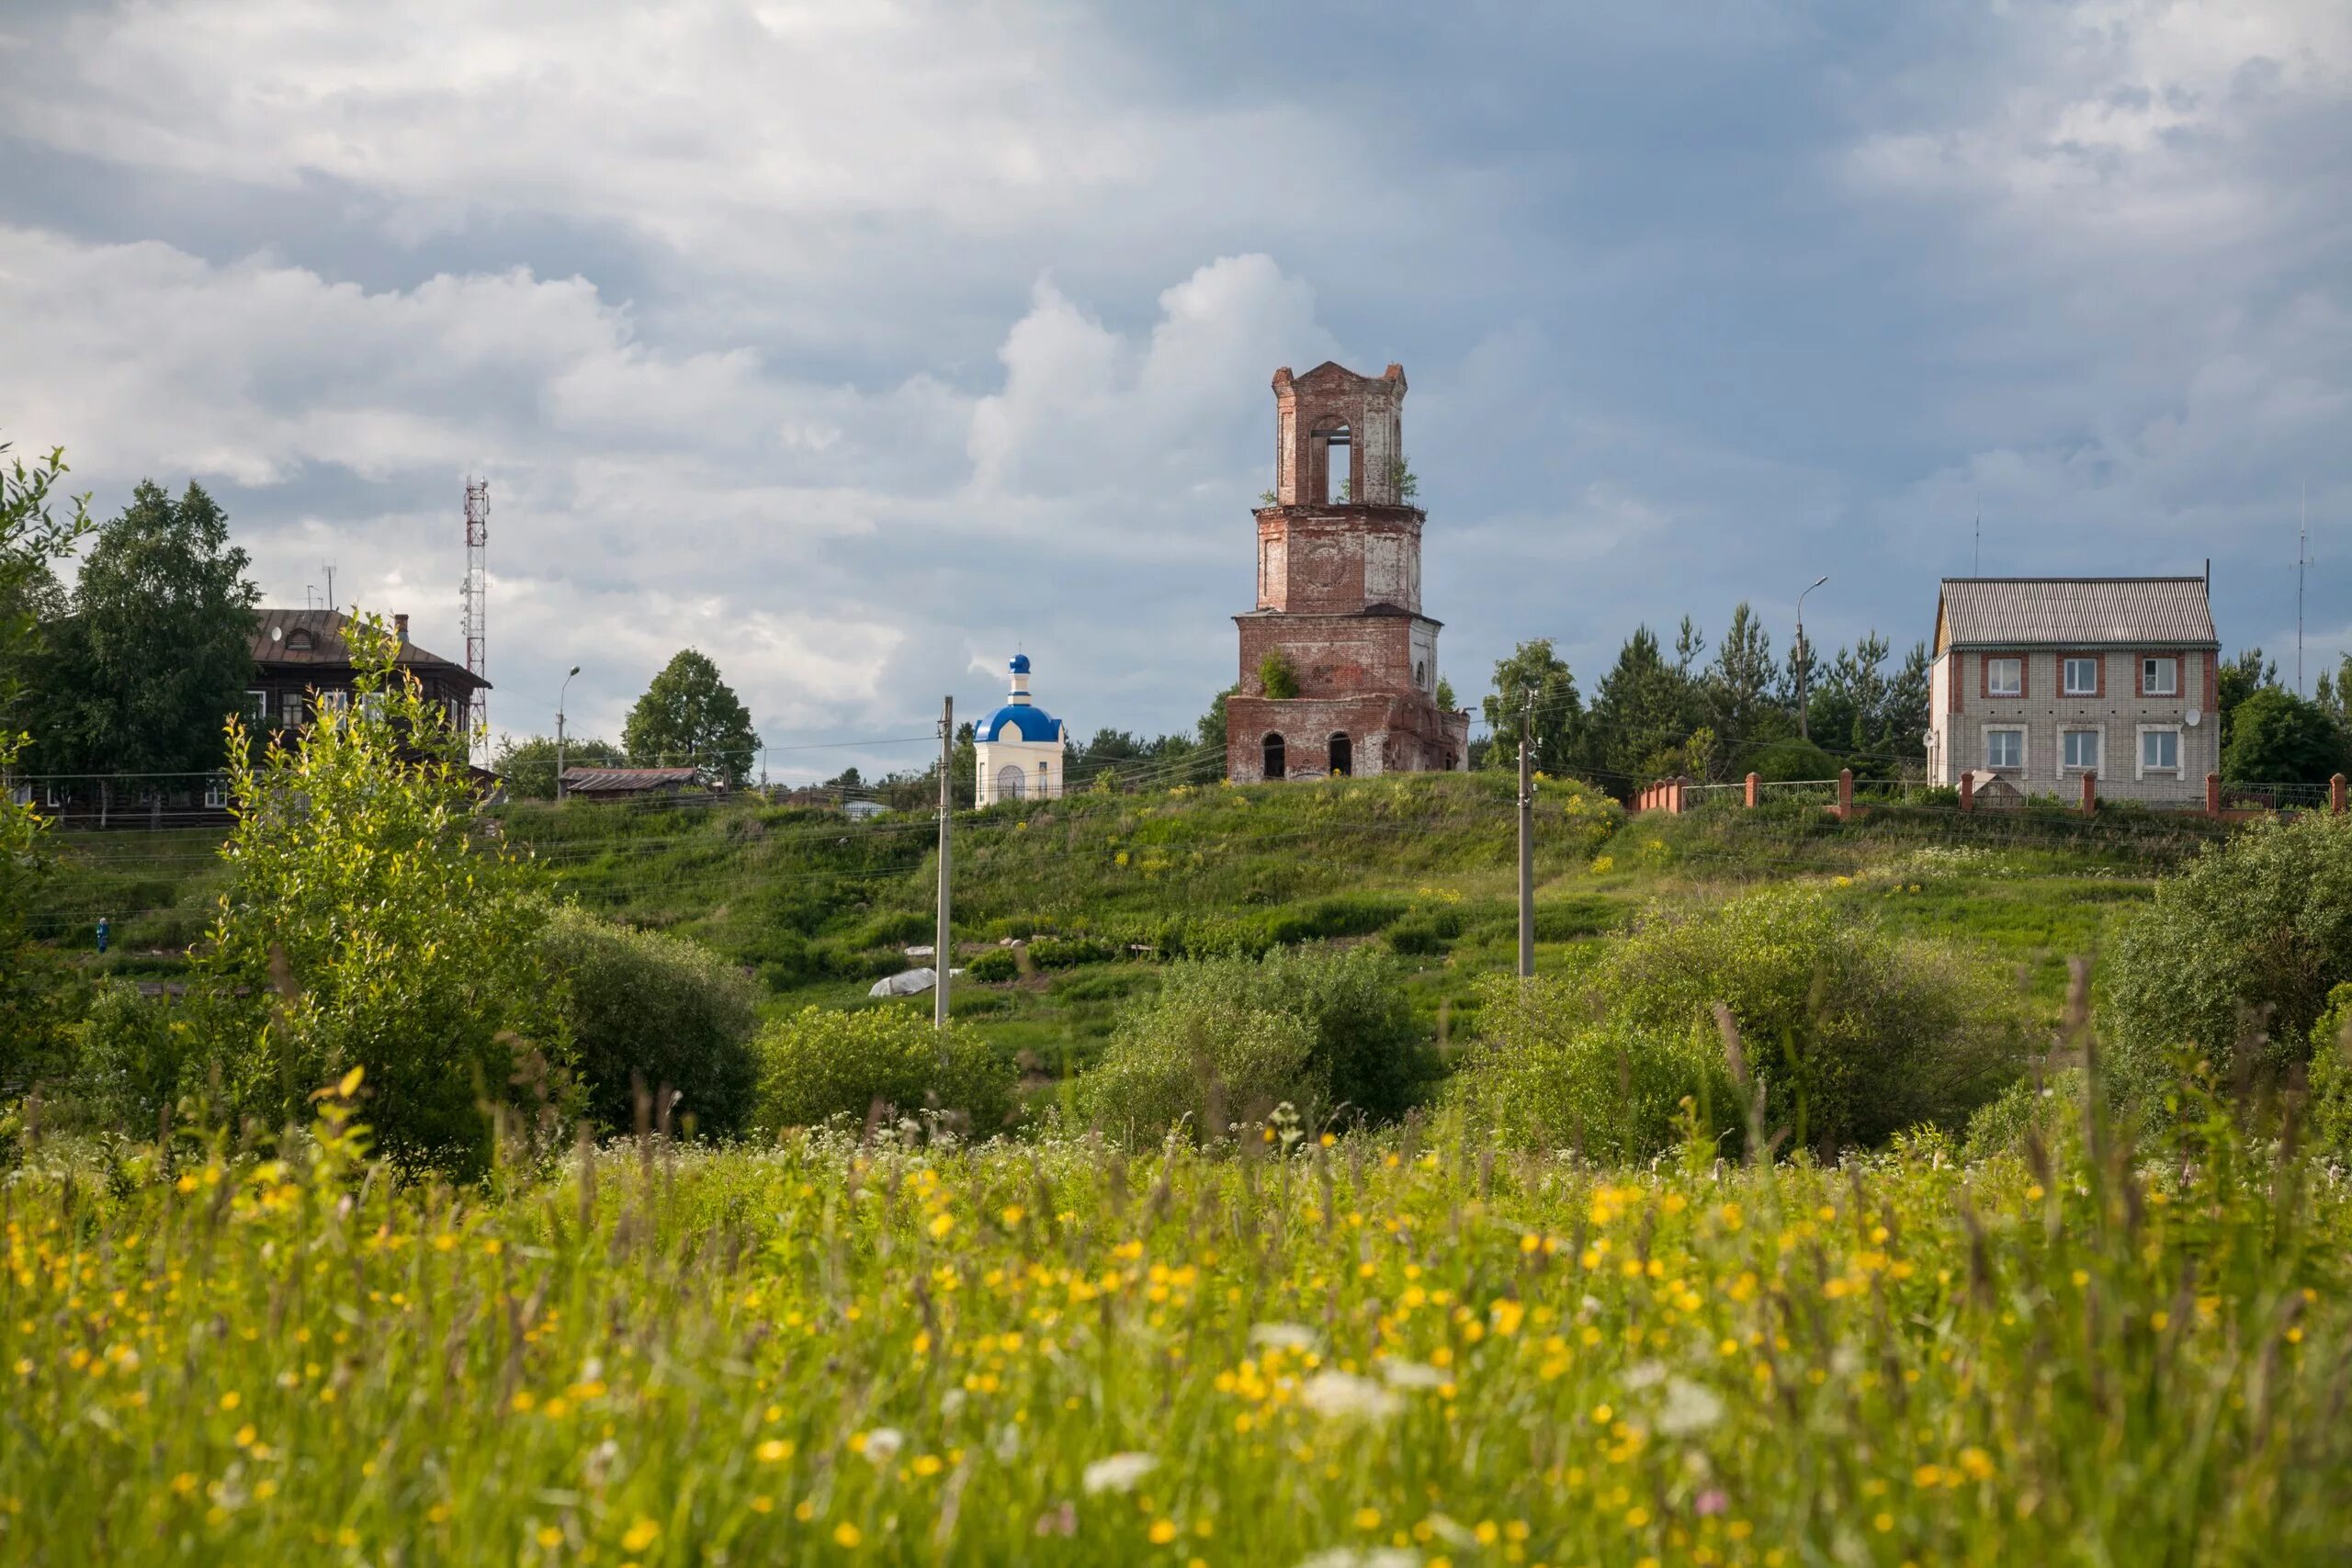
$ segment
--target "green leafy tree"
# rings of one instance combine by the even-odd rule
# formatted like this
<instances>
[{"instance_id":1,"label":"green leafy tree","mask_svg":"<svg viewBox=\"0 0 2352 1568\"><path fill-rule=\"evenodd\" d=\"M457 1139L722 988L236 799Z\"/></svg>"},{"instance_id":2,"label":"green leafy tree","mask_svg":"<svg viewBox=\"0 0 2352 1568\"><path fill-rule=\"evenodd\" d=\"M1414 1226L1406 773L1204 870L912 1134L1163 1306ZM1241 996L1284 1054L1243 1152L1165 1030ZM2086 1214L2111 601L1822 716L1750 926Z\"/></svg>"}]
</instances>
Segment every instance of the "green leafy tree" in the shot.
<instances>
[{"instance_id":1,"label":"green leafy tree","mask_svg":"<svg viewBox=\"0 0 2352 1568\"><path fill-rule=\"evenodd\" d=\"M1437 705L1441 709L1449 713L1458 711L1458 697L1449 679L1442 676L1437 681L1434 695Z\"/></svg>"},{"instance_id":2,"label":"green leafy tree","mask_svg":"<svg viewBox=\"0 0 2352 1568\"><path fill-rule=\"evenodd\" d=\"M2331 989L2352 979L2352 818L2309 813L2288 824L2273 818L2251 823L2155 886L2154 898L2118 918L2101 972L2100 1025L2122 1083L2152 1109L2174 1088L2175 1052L2185 1047L2226 1071L2242 1047L2250 1048L2256 1064L2290 1067L2304 1059L2314 1022L2326 1009Z\"/></svg>"},{"instance_id":3,"label":"green leafy tree","mask_svg":"<svg viewBox=\"0 0 2352 1568\"><path fill-rule=\"evenodd\" d=\"M2221 758L2221 775L2230 782L2321 784L2346 765L2345 736L2325 709L2283 687L2269 684L2248 694L2235 706Z\"/></svg>"},{"instance_id":4,"label":"green leafy tree","mask_svg":"<svg viewBox=\"0 0 2352 1568\"><path fill-rule=\"evenodd\" d=\"M230 542L225 513L193 482L176 502L151 481L141 482L126 510L99 528L73 594L73 616L59 625L45 667L37 719L52 739L43 754L79 772L196 774L220 767L223 719L239 709L253 673L252 641L258 589L245 577L249 556Z\"/></svg>"},{"instance_id":5,"label":"green leafy tree","mask_svg":"<svg viewBox=\"0 0 2352 1568\"><path fill-rule=\"evenodd\" d=\"M2234 658L2220 662L2216 673L2216 721L2219 726L2220 744L2225 752L2232 739L2233 716L2240 705L2257 692L2278 685L2276 660L2267 660L2259 646L2241 650Z\"/></svg>"},{"instance_id":6,"label":"green leafy tree","mask_svg":"<svg viewBox=\"0 0 2352 1568\"><path fill-rule=\"evenodd\" d=\"M705 779L738 788L749 778L762 747L746 708L721 678L716 664L698 651L689 648L676 654L655 678L626 718L623 741L631 761L645 766L695 766Z\"/></svg>"},{"instance_id":7,"label":"green leafy tree","mask_svg":"<svg viewBox=\"0 0 2352 1568\"><path fill-rule=\"evenodd\" d=\"M89 529L85 498L52 494L67 469L60 448L33 462L5 458L9 446L0 446L0 781L11 776L31 738L17 728L24 670L36 647L46 583L54 584L49 562L65 556ZM0 1093L12 1093L62 1065L59 976L50 957L31 942L28 921L30 901L49 868L43 850L44 822L31 806L17 804L12 791L0 791Z\"/></svg>"},{"instance_id":8,"label":"green leafy tree","mask_svg":"<svg viewBox=\"0 0 2352 1568\"><path fill-rule=\"evenodd\" d=\"M2314 687L2314 700L2337 726L2348 740L2352 740L2352 652L2341 656L2339 669L2333 672L2323 670L2317 675Z\"/></svg>"},{"instance_id":9,"label":"green leafy tree","mask_svg":"<svg viewBox=\"0 0 2352 1568\"><path fill-rule=\"evenodd\" d=\"M1211 760L1203 776L1216 778L1224 777L1228 738L1227 701L1240 688L1236 684L1220 691L1212 700L1208 708L1197 722L1196 730L1199 746L1209 754Z\"/></svg>"},{"instance_id":10,"label":"green leafy tree","mask_svg":"<svg viewBox=\"0 0 2352 1568\"><path fill-rule=\"evenodd\" d=\"M397 640L379 616L345 623L360 699L250 760L241 720L230 720L229 762L236 830L222 851L230 877L211 932L196 957L197 999L224 1047L221 1076L234 1108L270 1125L302 1117L311 1090L364 1066L370 1122L387 1153L405 1164L469 1176L483 1170L493 1148L490 1105L524 1114L523 1129L547 1133L568 1125L570 1044L561 1021L561 998L538 937L547 917L529 866L479 829L464 737L393 661Z\"/></svg>"},{"instance_id":11,"label":"green leafy tree","mask_svg":"<svg viewBox=\"0 0 2352 1568\"><path fill-rule=\"evenodd\" d=\"M1492 691L1482 702L1483 716L1492 734L1483 760L1491 767L1515 769L1522 725L1528 726L1532 767L1551 776L1565 776L1572 770L1577 752L1583 716L1582 701L1568 664L1556 655L1552 638L1539 638L1520 643L1510 657L1496 662Z\"/></svg>"},{"instance_id":12,"label":"green leafy tree","mask_svg":"<svg viewBox=\"0 0 2352 1568\"><path fill-rule=\"evenodd\" d=\"M503 736L492 761L492 771L501 777L509 795L514 798L550 800L556 797L557 743L551 736L514 737ZM562 748L565 768L625 766L628 758L622 749L603 739L567 738Z\"/></svg>"}]
</instances>

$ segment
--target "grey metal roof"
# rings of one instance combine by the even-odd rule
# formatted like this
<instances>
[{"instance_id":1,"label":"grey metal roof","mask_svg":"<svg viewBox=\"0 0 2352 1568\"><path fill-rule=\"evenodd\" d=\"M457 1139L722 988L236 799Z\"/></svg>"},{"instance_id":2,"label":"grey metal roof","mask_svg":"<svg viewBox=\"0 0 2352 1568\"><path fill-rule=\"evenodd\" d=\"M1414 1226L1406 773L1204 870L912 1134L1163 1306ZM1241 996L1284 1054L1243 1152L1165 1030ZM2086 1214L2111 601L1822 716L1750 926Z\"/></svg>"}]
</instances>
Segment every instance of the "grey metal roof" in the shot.
<instances>
[{"instance_id":1,"label":"grey metal roof","mask_svg":"<svg viewBox=\"0 0 2352 1568\"><path fill-rule=\"evenodd\" d=\"M1942 581L1936 649L2050 646L2074 648L2165 646L2218 647L2206 581L2202 577L2158 578L1954 578Z\"/></svg>"},{"instance_id":2,"label":"grey metal roof","mask_svg":"<svg viewBox=\"0 0 2352 1568\"><path fill-rule=\"evenodd\" d=\"M699 775L694 767L611 768L607 767L566 767L562 780L567 792L593 794L628 794L666 787L678 787L695 784Z\"/></svg>"}]
</instances>

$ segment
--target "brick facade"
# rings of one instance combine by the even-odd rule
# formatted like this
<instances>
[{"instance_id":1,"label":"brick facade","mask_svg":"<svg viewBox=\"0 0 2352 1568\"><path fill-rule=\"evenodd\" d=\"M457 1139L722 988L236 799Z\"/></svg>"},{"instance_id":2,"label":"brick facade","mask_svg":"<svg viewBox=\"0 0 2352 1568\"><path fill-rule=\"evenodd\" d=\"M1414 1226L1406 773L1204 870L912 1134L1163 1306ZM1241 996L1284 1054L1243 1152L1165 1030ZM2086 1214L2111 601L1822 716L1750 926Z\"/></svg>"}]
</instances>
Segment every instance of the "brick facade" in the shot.
<instances>
[{"instance_id":1,"label":"brick facade","mask_svg":"<svg viewBox=\"0 0 2352 1568\"><path fill-rule=\"evenodd\" d=\"M1466 768L1468 715L1441 710L1436 704L1438 622L1420 613L1420 541L1425 514L1404 497L1400 414L1407 384L1400 366L1369 378L1328 363L1300 378L1277 370L1278 464L1274 503L1258 510L1257 608L1238 617L1240 691L1227 702L1228 776L1243 783L1278 777ZM1297 679L1296 698L1267 698L1259 673L1268 653L1281 653Z\"/></svg>"}]
</instances>

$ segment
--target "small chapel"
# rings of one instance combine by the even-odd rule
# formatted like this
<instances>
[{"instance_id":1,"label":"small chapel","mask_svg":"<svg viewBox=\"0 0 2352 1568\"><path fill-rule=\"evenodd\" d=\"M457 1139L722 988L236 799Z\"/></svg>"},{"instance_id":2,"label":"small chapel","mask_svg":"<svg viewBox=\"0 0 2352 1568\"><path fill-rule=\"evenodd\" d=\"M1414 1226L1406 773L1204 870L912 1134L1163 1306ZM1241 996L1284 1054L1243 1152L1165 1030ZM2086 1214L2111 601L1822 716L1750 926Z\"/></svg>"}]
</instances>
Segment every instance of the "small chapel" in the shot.
<instances>
[{"instance_id":1,"label":"small chapel","mask_svg":"<svg viewBox=\"0 0 2352 1568\"><path fill-rule=\"evenodd\" d=\"M1438 703L1437 622L1421 612L1421 536L1427 514L1415 504L1400 434L1406 376L1398 364L1369 378L1328 362L1299 377L1284 367L1273 378L1278 429L1274 493L1257 512L1257 606L1235 617L1239 634L1239 688L1227 703L1227 777L1237 782L1467 768L1469 714Z\"/></svg>"},{"instance_id":2,"label":"small chapel","mask_svg":"<svg viewBox=\"0 0 2352 1568\"><path fill-rule=\"evenodd\" d=\"M1035 705L1029 690L1031 661L1023 652L1010 660L1011 689L1007 702L975 727L976 804L982 808L1001 801L1057 798L1062 795L1067 731L1062 722Z\"/></svg>"}]
</instances>

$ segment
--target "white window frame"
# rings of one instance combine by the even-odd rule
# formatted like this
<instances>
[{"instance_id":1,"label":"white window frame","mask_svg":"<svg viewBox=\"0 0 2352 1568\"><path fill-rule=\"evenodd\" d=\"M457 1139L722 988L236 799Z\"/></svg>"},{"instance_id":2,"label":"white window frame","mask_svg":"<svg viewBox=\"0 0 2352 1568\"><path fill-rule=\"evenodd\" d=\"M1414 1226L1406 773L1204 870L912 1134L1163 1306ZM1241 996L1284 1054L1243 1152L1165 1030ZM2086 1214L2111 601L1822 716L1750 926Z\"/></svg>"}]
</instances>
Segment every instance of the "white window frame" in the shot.
<instances>
[{"instance_id":1,"label":"white window frame","mask_svg":"<svg viewBox=\"0 0 2352 1568\"><path fill-rule=\"evenodd\" d=\"M2060 740L2060 774L2088 773L2096 773L2101 764L2103 750L2103 731L2096 728L2075 727L2062 730ZM2068 759L2069 742L2078 737L2087 737L2090 741L2090 761L2078 761Z\"/></svg>"},{"instance_id":2,"label":"white window frame","mask_svg":"<svg viewBox=\"0 0 2352 1568\"><path fill-rule=\"evenodd\" d=\"M338 688L320 689L316 694L317 707L322 713L338 714L347 710L351 693Z\"/></svg>"},{"instance_id":3,"label":"white window frame","mask_svg":"<svg viewBox=\"0 0 2352 1568\"><path fill-rule=\"evenodd\" d=\"M2135 779L2143 779L2151 774L2180 777L2185 773L2181 726L2164 724L2143 724L2136 727L2135 750ZM2170 766L2147 763L2148 738L2153 735L2170 735L2173 739L2174 761Z\"/></svg>"},{"instance_id":4,"label":"white window frame","mask_svg":"<svg viewBox=\"0 0 2352 1568\"><path fill-rule=\"evenodd\" d=\"M1984 688L1988 696L1996 698L2020 698L2024 693L2025 661L2022 656L2000 656L1986 659L1984 676ZM1996 671L2004 666L2009 666L2014 671L2014 681L2007 690L1998 682Z\"/></svg>"},{"instance_id":5,"label":"white window frame","mask_svg":"<svg viewBox=\"0 0 2352 1568\"><path fill-rule=\"evenodd\" d=\"M2072 697L2097 697L2100 691L2100 661L2097 657L2068 656L2061 659L2061 694ZM2089 682L2087 685L2077 687L2072 676L2078 666L2089 670Z\"/></svg>"},{"instance_id":6,"label":"white window frame","mask_svg":"<svg viewBox=\"0 0 2352 1568\"><path fill-rule=\"evenodd\" d=\"M2028 761L2028 731L2023 725L2002 724L1982 726L1983 745L1980 752L1984 758L1984 768L1991 772L2024 773ZM2014 764L1995 762L1992 759L1992 739L1997 735L2014 735L2017 739L2018 760Z\"/></svg>"},{"instance_id":7,"label":"white window frame","mask_svg":"<svg viewBox=\"0 0 2352 1568\"><path fill-rule=\"evenodd\" d=\"M248 689L246 693L248 716L257 726L267 727L270 718L271 702L269 692L265 689Z\"/></svg>"},{"instance_id":8,"label":"white window frame","mask_svg":"<svg viewBox=\"0 0 2352 1568\"><path fill-rule=\"evenodd\" d=\"M64 784L53 782L44 784L42 791L43 807L47 809L56 810L64 808L70 793Z\"/></svg>"},{"instance_id":9,"label":"white window frame","mask_svg":"<svg viewBox=\"0 0 2352 1568\"><path fill-rule=\"evenodd\" d=\"M360 710L369 720L381 720L384 711L384 694L380 692L372 692L361 694Z\"/></svg>"},{"instance_id":10,"label":"white window frame","mask_svg":"<svg viewBox=\"0 0 2352 1568\"><path fill-rule=\"evenodd\" d=\"M280 704L279 728L298 728L303 724L305 717L303 698L301 693L289 691L281 694Z\"/></svg>"},{"instance_id":11,"label":"white window frame","mask_svg":"<svg viewBox=\"0 0 2352 1568\"><path fill-rule=\"evenodd\" d=\"M2147 655L2141 658L2140 695L2151 697L2178 697L2182 691L2182 660L2177 656ZM2150 670L2155 667L2166 667L2169 672L2167 687L2156 687L2148 678Z\"/></svg>"},{"instance_id":12,"label":"white window frame","mask_svg":"<svg viewBox=\"0 0 2352 1568\"><path fill-rule=\"evenodd\" d=\"M214 810L224 809L228 807L230 792L226 777L217 775L207 780L204 799L205 808Z\"/></svg>"},{"instance_id":13,"label":"white window frame","mask_svg":"<svg viewBox=\"0 0 2352 1568\"><path fill-rule=\"evenodd\" d=\"M13 785L9 795L14 805L20 807L28 807L32 804L34 795L33 786L28 784Z\"/></svg>"}]
</instances>

